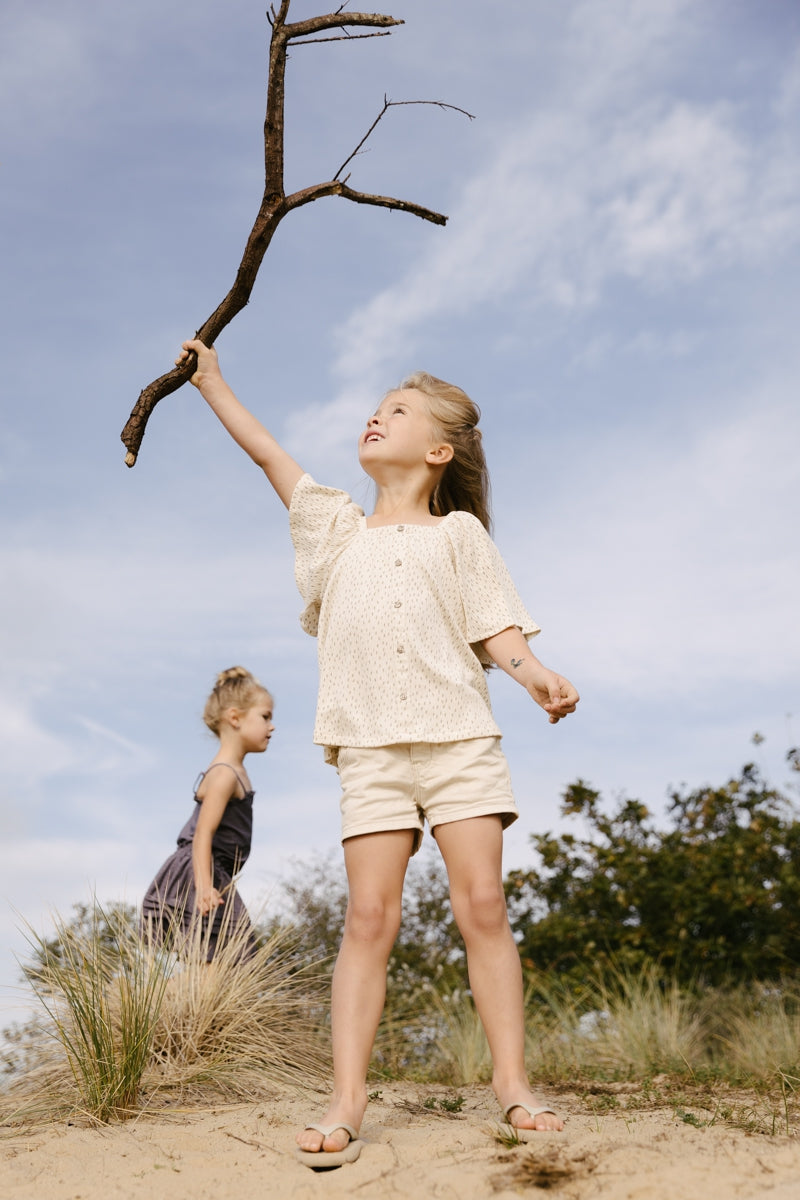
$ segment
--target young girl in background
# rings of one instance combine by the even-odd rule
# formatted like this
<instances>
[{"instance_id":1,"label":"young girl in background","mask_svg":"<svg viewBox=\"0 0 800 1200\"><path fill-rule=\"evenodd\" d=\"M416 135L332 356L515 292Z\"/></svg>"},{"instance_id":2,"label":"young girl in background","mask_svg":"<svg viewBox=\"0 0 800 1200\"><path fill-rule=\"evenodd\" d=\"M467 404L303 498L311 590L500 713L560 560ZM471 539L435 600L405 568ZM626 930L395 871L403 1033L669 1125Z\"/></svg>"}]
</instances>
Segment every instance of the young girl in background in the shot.
<instances>
[{"instance_id":1,"label":"young girl in background","mask_svg":"<svg viewBox=\"0 0 800 1200\"><path fill-rule=\"evenodd\" d=\"M253 791L243 762L247 754L265 752L273 731L273 702L269 693L244 667L234 667L220 673L205 706L203 721L219 740L219 750L206 770L199 776L194 789L195 809L178 836L177 848L163 864L148 889L142 905L143 926L157 939L190 939L200 917L203 921L202 939L208 961L213 960L222 936L227 939L235 931L241 935L251 926L247 911L232 882L251 851ZM254 947L252 931L247 944Z\"/></svg>"},{"instance_id":2,"label":"young girl in background","mask_svg":"<svg viewBox=\"0 0 800 1200\"><path fill-rule=\"evenodd\" d=\"M184 343L179 364L193 351L198 359L192 382L235 440L263 470L288 511L296 555L296 580L306 605L300 624L318 639L320 683L314 738L338 769L342 790L342 836L349 891L347 915L332 984L333 1095L324 1118L297 1134L300 1160L316 1168L353 1160L361 1150L358 1132L367 1103L366 1075L384 1002L387 960L399 929L404 878L410 857L418 849L426 817L447 867L453 912L466 946L471 991L486 1033L493 1060L493 1087L506 1120L520 1130L560 1130L563 1122L531 1091L524 1066L524 1013L521 965L507 917L502 876L502 830L518 816L497 728L492 716L484 668L494 662L521 683L554 723L574 710L579 698L574 686L534 658L526 639L539 630L527 613L488 532L488 479L475 405L460 389L425 374L414 375L385 397L358 439L359 463L378 487L374 513L369 517L343 492L318 485L239 402L222 377L215 352L195 338Z\"/></svg>"}]
</instances>

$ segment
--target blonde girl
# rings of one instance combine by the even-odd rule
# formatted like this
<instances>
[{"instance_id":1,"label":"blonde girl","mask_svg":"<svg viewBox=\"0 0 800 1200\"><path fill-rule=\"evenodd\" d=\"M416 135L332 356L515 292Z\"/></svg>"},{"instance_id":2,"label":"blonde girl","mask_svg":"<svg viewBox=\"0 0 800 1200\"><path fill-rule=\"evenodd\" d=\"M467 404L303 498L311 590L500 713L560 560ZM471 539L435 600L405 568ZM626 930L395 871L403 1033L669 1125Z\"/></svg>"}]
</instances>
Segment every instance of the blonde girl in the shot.
<instances>
[{"instance_id":1,"label":"blonde girl","mask_svg":"<svg viewBox=\"0 0 800 1200\"><path fill-rule=\"evenodd\" d=\"M247 754L265 752L273 732L273 702L270 693L244 667L236 666L220 673L204 708L203 722L220 741L216 756L194 784L194 812L178 835L177 848L162 865L148 889L142 905L143 923L155 938L189 939L201 918L203 943L208 961L212 960L222 940L236 930L241 934L250 926L248 913L232 882L250 854L254 792L243 762ZM253 947L252 932L247 943Z\"/></svg>"},{"instance_id":2,"label":"blonde girl","mask_svg":"<svg viewBox=\"0 0 800 1200\"><path fill-rule=\"evenodd\" d=\"M493 1089L507 1121L521 1130L559 1130L563 1122L530 1088L524 1065L524 1021L521 965L507 917L502 878L502 832L518 816L489 701L484 666L495 663L518 681L555 723L575 709L579 696L570 682L542 665L531 653L526 639L537 632L488 533L488 481L475 404L459 389L421 372L385 397L358 438L359 460L378 490L373 514L367 517L346 493L318 485L239 402L221 375L215 352L196 339L185 342L179 363L192 351L198 359L192 381L230 434L264 472L288 511L296 555L296 580L306 606L300 622L318 641L320 683L314 738L338 769L342 791L342 836L349 891L347 915L332 984L333 1093L326 1114L297 1134L300 1160L317 1169L356 1158L361 1148L358 1133L367 1103L366 1074L385 996L386 965L399 928L404 875L427 821L447 867L453 913L465 942L471 990L493 1055Z\"/></svg>"}]
</instances>

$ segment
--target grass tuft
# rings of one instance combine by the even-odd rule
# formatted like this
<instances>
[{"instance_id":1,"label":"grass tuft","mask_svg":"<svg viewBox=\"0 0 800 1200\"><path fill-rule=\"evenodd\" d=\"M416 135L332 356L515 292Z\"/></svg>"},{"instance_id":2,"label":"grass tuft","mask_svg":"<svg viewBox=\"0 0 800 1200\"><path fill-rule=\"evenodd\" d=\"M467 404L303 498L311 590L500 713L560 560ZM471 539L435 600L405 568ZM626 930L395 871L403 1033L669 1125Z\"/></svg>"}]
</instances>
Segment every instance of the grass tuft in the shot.
<instances>
[{"instance_id":1,"label":"grass tuft","mask_svg":"<svg viewBox=\"0 0 800 1200\"><path fill-rule=\"evenodd\" d=\"M166 950L143 947L120 913L97 905L87 933L77 933L57 915L54 921L56 939L48 941L29 929L29 940L41 963L30 982L50 1022L38 1026L43 1036L50 1036L60 1047L81 1108L99 1123L135 1113L166 982ZM112 945L100 932L112 933Z\"/></svg>"},{"instance_id":2,"label":"grass tuft","mask_svg":"<svg viewBox=\"0 0 800 1200\"><path fill-rule=\"evenodd\" d=\"M43 1012L25 1028L23 1059L3 1090L0 1113L8 1122L80 1114L98 1123L127 1118L176 1096L254 1098L273 1094L276 1088L320 1083L330 1067L319 1030L326 999L325 983L300 955L297 931L277 928L253 950L243 929L232 929L210 965L201 928L182 946L181 957L143 937L128 915L94 905L94 917L79 931L55 917L55 937L48 940L31 931L28 938L37 958L37 968L26 972Z\"/></svg>"}]
</instances>

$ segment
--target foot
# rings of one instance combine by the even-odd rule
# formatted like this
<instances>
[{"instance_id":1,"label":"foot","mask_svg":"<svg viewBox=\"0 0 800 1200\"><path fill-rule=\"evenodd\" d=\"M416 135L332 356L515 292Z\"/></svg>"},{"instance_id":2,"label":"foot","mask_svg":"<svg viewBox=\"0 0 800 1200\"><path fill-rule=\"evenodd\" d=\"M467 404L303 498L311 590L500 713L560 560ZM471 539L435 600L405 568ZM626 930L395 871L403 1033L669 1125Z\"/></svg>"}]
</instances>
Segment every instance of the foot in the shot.
<instances>
[{"instance_id":1,"label":"foot","mask_svg":"<svg viewBox=\"0 0 800 1200\"><path fill-rule=\"evenodd\" d=\"M506 1111L506 1121L514 1128L521 1131L526 1130L540 1132L561 1132L564 1127L563 1121L550 1109L538 1104L537 1105L516 1105Z\"/></svg>"},{"instance_id":2,"label":"foot","mask_svg":"<svg viewBox=\"0 0 800 1200\"><path fill-rule=\"evenodd\" d=\"M533 1094L527 1087L514 1089L495 1089L497 1097L503 1110L506 1122L514 1128L520 1130L551 1132L559 1132L564 1129L563 1121L549 1109L547 1102ZM531 1116L531 1110L536 1114Z\"/></svg>"},{"instance_id":3,"label":"foot","mask_svg":"<svg viewBox=\"0 0 800 1200\"><path fill-rule=\"evenodd\" d=\"M359 1130L366 1107L366 1098L362 1101L348 1102L334 1100L324 1116L318 1124L331 1130L330 1134L325 1135L315 1128L308 1127L296 1134L296 1141L301 1150L312 1152L338 1153L344 1150L352 1139L351 1134L346 1127Z\"/></svg>"}]
</instances>

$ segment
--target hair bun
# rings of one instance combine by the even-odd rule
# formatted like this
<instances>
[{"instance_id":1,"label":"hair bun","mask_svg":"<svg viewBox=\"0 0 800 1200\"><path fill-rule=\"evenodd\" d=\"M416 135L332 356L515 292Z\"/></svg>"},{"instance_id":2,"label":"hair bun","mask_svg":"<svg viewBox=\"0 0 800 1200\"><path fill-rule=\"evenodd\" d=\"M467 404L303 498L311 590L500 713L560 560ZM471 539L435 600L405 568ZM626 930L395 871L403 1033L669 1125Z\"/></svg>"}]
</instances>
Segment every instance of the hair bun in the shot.
<instances>
[{"instance_id":1,"label":"hair bun","mask_svg":"<svg viewBox=\"0 0 800 1200\"><path fill-rule=\"evenodd\" d=\"M248 670L241 666L235 666L222 671L218 674L215 687L220 687L229 682L253 678Z\"/></svg>"}]
</instances>

